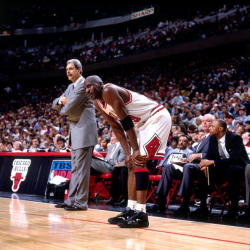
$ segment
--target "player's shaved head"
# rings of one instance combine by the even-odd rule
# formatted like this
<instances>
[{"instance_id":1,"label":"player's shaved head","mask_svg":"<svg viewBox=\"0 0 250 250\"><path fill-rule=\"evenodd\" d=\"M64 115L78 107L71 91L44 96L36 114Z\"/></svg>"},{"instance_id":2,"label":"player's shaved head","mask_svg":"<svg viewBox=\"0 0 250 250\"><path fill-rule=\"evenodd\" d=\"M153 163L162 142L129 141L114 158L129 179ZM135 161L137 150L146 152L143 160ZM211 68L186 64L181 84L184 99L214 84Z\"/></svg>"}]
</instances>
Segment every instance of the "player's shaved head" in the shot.
<instances>
[{"instance_id":1,"label":"player's shaved head","mask_svg":"<svg viewBox=\"0 0 250 250\"><path fill-rule=\"evenodd\" d=\"M103 86L103 82L102 80L99 76L95 75L91 75L93 76L88 76L85 80L84 85L87 96L91 99L100 99L102 96Z\"/></svg>"},{"instance_id":2,"label":"player's shaved head","mask_svg":"<svg viewBox=\"0 0 250 250\"><path fill-rule=\"evenodd\" d=\"M98 83L96 84L101 84L104 82L102 80L99 76L95 75L91 75L93 76L88 76L85 80L85 84L88 83L89 84L93 84Z\"/></svg>"}]
</instances>

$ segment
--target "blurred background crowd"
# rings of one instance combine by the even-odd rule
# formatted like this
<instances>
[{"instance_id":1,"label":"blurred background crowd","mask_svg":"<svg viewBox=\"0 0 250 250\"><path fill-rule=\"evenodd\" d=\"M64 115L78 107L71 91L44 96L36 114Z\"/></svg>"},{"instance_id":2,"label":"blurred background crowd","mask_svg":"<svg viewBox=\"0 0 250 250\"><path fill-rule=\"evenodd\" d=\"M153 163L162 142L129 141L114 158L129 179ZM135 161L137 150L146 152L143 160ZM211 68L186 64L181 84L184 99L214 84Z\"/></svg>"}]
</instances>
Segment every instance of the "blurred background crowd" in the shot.
<instances>
[{"instance_id":1,"label":"blurred background crowd","mask_svg":"<svg viewBox=\"0 0 250 250\"><path fill-rule=\"evenodd\" d=\"M225 119L229 129L243 137L245 145L249 146L250 118L249 32L250 22L250 6L245 3L233 4L216 4L208 6L191 5L187 7L184 3L181 9L176 5L168 6L158 3L141 2L137 4L128 4L123 8L117 8L100 5L96 5L77 3L66 8L57 8L59 4L56 0L48 10L44 1L32 1L32 4L18 4L14 7L7 2L3 3L0 31L1 39L0 60L1 64L0 75L1 88L0 93L0 151L13 152L44 152L70 152L67 117L61 117L51 109L51 103L54 98L62 93L68 83L64 76L65 62L70 58L77 58L84 64L84 77L96 72L107 82L112 82L141 93L163 104L169 111L172 117L173 123L170 139L184 133L189 136L190 147L202 137L202 120L204 115L209 113L220 119ZM99 140L96 150L106 151L111 138L111 130L104 118L97 112L97 120ZM136 19L119 22L112 19L124 16L153 7L153 14L142 16ZM50 31L52 27L65 27L65 32ZM93 27L84 28L91 21L95 22ZM105 26L99 23L108 22Z\"/></svg>"}]
</instances>

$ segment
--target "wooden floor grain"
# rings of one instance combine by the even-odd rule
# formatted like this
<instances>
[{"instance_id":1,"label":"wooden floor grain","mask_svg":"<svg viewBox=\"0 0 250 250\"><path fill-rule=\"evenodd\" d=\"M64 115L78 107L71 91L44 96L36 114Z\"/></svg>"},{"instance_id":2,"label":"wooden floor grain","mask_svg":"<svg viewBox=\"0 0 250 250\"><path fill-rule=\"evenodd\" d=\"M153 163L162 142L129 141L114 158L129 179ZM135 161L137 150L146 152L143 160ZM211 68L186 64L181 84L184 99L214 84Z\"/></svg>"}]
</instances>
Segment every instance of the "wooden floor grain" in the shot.
<instances>
[{"instance_id":1,"label":"wooden floor grain","mask_svg":"<svg viewBox=\"0 0 250 250\"><path fill-rule=\"evenodd\" d=\"M107 224L107 219L117 214L117 212L108 211L93 209L86 211L66 211L62 209L55 208L53 204L34 202L15 199L4 198L0 198L0 249L87 249L132 249L136 250L157 249L244 249L250 249L250 228L237 227L188 221L155 217L150 217L150 227L145 229L122 229L114 225Z\"/></svg>"}]
</instances>

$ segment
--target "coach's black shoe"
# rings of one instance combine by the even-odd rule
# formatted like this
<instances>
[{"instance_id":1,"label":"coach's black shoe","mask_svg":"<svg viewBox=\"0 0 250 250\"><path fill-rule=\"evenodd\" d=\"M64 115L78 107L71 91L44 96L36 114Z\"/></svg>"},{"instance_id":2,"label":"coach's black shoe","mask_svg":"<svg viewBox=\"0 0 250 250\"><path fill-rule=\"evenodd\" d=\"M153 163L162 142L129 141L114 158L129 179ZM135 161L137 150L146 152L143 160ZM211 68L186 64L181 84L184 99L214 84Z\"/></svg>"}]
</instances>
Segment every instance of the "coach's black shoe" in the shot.
<instances>
[{"instance_id":1,"label":"coach's black shoe","mask_svg":"<svg viewBox=\"0 0 250 250\"><path fill-rule=\"evenodd\" d=\"M59 203L55 205L55 208L64 208L68 206L67 204L63 203Z\"/></svg>"},{"instance_id":2,"label":"coach's black shoe","mask_svg":"<svg viewBox=\"0 0 250 250\"><path fill-rule=\"evenodd\" d=\"M127 219L135 214L135 211L129 208L126 208L123 212L114 217L108 219L108 222L111 224L117 224L122 223L122 222L127 220Z\"/></svg>"},{"instance_id":3,"label":"coach's black shoe","mask_svg":"<svg viewBox=\"0 0 250 250\"><path fill-rule=\"evenodd\" d=\"M68 206L64 207L64 210L71 211L85 211L89 208L85 207L79 207L75 205L71 206Z\"/></svg>"},{"instance_id":4,"label":"coach's black shoe","mask_svg":"<svg viewBox=\"0 0 250 250\"><path fill-rule=\"evenodd\" d=\"M130 217L126 220L123 220L125 221L119 223L118 226L122 228L136 228L147 227L149 226L148 215L146 213L138 211L135 211L134 215Z\"/></svg>"}]
</instances>

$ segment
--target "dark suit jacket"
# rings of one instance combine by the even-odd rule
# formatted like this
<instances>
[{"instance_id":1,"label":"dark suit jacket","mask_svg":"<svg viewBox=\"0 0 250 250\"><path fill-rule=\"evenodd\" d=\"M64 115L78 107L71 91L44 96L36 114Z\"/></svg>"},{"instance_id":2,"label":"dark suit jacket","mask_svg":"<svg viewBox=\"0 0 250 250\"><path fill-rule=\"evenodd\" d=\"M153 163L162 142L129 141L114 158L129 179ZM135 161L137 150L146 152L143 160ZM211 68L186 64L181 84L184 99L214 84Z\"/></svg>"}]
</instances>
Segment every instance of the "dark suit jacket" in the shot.
<instances>
[{"instance_id":1,"label":"dark suit jacket","mask_svg":"<svg viewBox=\"0 0 250 250\"><path fill-rule=\"evenodd\" d=\"M227 132L226 135L225 139L225 143L226 149L229 155L229 158L225 159L220 159L219 153L218 150L218 143L217 139L213 136L212 137L212 142L210 145L210 149L209 153L214 155L215 167L218 167L222 165L225 166L234 165L238 165L244 167L246 166L249 161L248 156L241 138L240 136L235 134L231 132Z\"/></svg>"}]
</instances>

